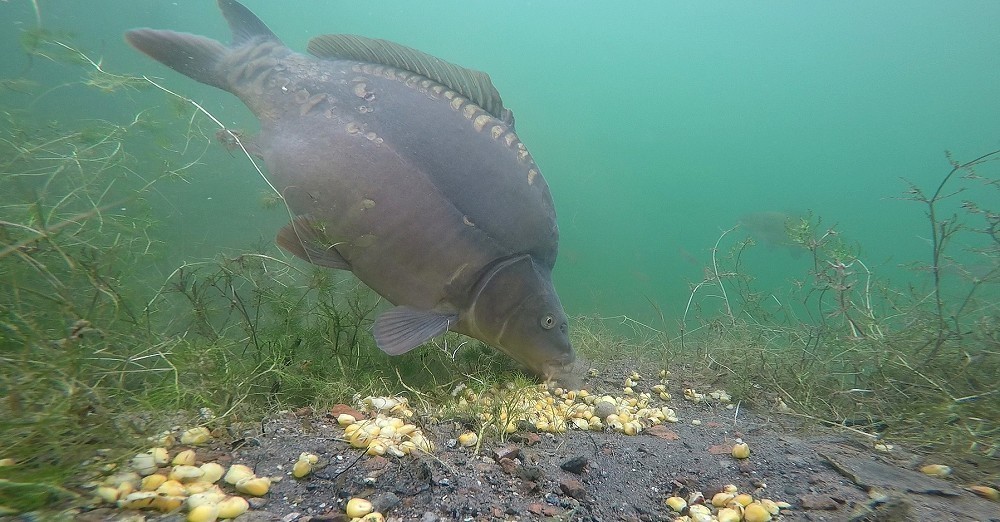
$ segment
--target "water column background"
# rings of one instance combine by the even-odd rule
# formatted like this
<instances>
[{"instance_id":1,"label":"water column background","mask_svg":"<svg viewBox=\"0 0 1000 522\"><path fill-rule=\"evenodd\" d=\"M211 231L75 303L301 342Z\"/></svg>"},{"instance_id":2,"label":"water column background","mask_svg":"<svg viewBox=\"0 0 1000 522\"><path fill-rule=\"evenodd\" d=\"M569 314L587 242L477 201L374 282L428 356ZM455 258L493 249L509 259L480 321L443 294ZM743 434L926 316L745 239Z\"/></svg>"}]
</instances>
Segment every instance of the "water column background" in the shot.
<instances>
[{"instance_id":1,"label":"water column background","mask_svg":"<svg viewBox=\"0 0 1000 522\"><path fill-rule=\"evenodd\" d=\"M517 130L543 171L556 202L562 239L555 281L569 313L657 320L654 302L674 326L686 303L691 284L700 281L719 233L742 222L732 239L755 233L760 243L748 252L743 268L755 276L757 286L782 298L797 280L807 279L810 261L792 249L767 241L755 218L813 213L859 248L862 259L883 280L924 285L927 275L903 265L929 262L928 225L921 206L901 199L907 179L931 191L949 169L944 150L963 161L1000 147L1000 3L990 1L822 2L457 2L249 1L245 2L292 48L303 51L309 38L324 33L353 33L393 40L490 74L517 119ZM260 246L267 248L287 215L260 203L267 187L242 157L211 146L185 182L162 184L150 203L160 222L161 257L149 267L151 280L161 279L179 263ZM254 119L235 97L196 83L140 56L122 41L122 31L139 25L180 30L229 41L228 28L212 1L104 0L89 2L39 1L42 25L99 57L107 70L161 77L164 85L198 101L228 125L253 132ZM111 105L104 94L61 84L78 80L80 69L26 58L17 46L20 33L37 25L31 1L14 0L0 4L0 76L32 78L47 94L41 97L3 92L4 106L28 105L35 118L126 120L134 108ZM971 184L962 197L997 202L997 190ZM133 93L139 103L166 104L162 92Z\"/></svg>"}]
</instances>

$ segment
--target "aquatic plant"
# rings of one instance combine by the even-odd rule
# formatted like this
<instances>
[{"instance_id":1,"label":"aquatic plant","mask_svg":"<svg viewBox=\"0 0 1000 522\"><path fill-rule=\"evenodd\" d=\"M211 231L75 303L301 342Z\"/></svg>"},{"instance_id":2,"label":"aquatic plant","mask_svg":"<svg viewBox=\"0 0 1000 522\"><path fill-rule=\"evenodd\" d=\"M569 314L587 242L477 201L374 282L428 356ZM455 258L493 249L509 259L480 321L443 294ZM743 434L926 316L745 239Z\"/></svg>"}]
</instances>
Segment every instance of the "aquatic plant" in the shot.
<instances>
[{"instance_id":1,"label":"aquatic plant","mask_svg":"<svg viewBox=\"0 0 1000 522\"><path fill-rule=\"evenodd\" d=\"M1000 475L1000 422L1000 389L994 377L1000 369L998 290L1000 263L997 235L1000 219L984 202L995 196L996 178L985 173L1000 151L994 151L964 163L947 156L951 166L931 196L911 182L903 198L924 204L931 233L929 265L911 264L917 275L929 274L925 287L915 284L897 289L871 269L859 256L860 246L849 243L836 225L824 226L821 219L809 215L786 222L789 240L809 253L804 277L796 278L788 295L758 290L753 278L742 267L743 253L754 245L752 236L736 241L726 256L719 245L735 230L724 231L712 249L704 280L693 285L681 326L680 345L670 355L705 361L708 375L723 371L726 381L737 383L736 394L746 400L776 404L780 412L812 418L826 424L845 427L875 439L886 437L903 442L916 449L962 455L980 468L957 467L967 473ZM966 197L952 214L942 217L942 202L961 193ZM945 192L958 178L967 184ZM963 249L952 248L961 234ZM984 266L973 275L972 264ZM945 275L944 267L956 269Z\"/></svg>"},{"instance_id":2,"label":"aquatic plant","mask_svg":"<svg viewBox=\"0 0 1000 522\"><path fill-rule=\"evenodd\" d=\"M979 175L977 168L1000 158L1000 149L982 155L970 161L960 162L954 159L950 152L945 153L952 168L942 179L933 194L929 196L917 185L908 181L909 188L904 195L906 199L924 204L930 230L931 250L931 262L928 269L932 275L934 311L936 322L936 334L933 340L929 340L930 350L927 356L928 360L935 358L946 340L960 338L963 330L960 323L961 316L977 292L985 285L996 282L996 278L1000 271L1000 238L997 231L1000 226L1000 214L981 206L976 201L965 199L961 205L968 215L977 215L983 219L982 228L978 228L963 221L957 213L941 218L940 207L942 202L966 191L969 187L960 187L948 193L943 192L959 172L962 178L979 182L984 186L996 189L1000 180ZM946 310L943 294L942 272L949 253L948 247L954 237L962 231L969 231L986 236L988 240L986 245L971 252L984 259L990 264L987 272L969 278L971 283L966 296L952 310Z\"/></svg>"},{"instance_id":3,"label":"aquatic plant","mask_svg":"<svg viewBox=\"0 0 1000 522\"><path fill-rule=\"evenodd\" d=\"M159 177L136 174L137 161L131 152L137 134L128 132L136 122L91 121L75 127L49 121L39 126L22 114L7 112L7 124L0 133L0 183L4 186L0 227L0 275L5 283L0 291L0 392L6 399L0 403L0 452L17 464L0 469L3 477L57 482L79 471L78 464L94 460L96 448L121 442L136 432L126 416L111 414L120 394L134 383L132 377L156 370L156 361L161 360L165 346L138 327L141 314L132 304L132 290L125 282L135 276L137 268L159 248L151 233L154 226L144 199L150 194Z\"/></svg>"}]
</instances>

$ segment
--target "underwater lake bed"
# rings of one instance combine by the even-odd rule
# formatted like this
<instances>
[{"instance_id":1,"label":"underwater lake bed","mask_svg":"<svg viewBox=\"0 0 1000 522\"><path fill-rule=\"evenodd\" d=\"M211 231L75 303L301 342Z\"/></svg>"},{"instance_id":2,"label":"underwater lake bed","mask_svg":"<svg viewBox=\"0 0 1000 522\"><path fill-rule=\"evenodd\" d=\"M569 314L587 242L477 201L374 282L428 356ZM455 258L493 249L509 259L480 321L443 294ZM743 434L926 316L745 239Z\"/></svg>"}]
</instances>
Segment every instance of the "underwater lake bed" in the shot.
<instances>
[{"instance_id":1,"label":"underwater lake bed","mask_svg":"<svg viewBox=\"0 0 1000 522\"><path fill-rule=\"evenodd\" d=\"M510 28L506 47L488 44L460 18L464 4L443 2L437 19L406 3L348 7L303 0L301 10L247 2L296 52L325 31L395 40L490 74L551 191L559 229L559 253L551 279L569 316L568 335L578 359L560 379L547 380L485 342L449 331L398 357L380 351L372 327L391 305L349 272L309 264L276 246L274 237L294 216L253 146L258 123L239 103L140 57L121 38L125 29L147 25L230 39L214 3L113 2L122 16L105 22L74 2L4 2L0 111L0 516L101 520L119 517L327 520L370 501L369 520L451 519L674 520L696 516L826 520L903 514L916 519L984 520L996 514L1000 483L1000 148L996 141L997 69L975 65L996 60L1000 37L983 27L993 4L911 6L904 14L880 5L849 21L820 6L797 6L779 14L731 6L750 26L706 27L703 17L722 8L639 3L636 12L588 1L572 12L534 3L494 22ZM946 30L924 31L943 12L969 22L965 41L951 42ZM615 30L621 39L604 51L580 40L579 30ZM836 30L856 47L830 46L808 32ZM639 13L669 16L672 32L650 26ZM940 100L942 78L964 78ZM754 62L736 50L756 47Z\"/></svg>"}]
</instances>

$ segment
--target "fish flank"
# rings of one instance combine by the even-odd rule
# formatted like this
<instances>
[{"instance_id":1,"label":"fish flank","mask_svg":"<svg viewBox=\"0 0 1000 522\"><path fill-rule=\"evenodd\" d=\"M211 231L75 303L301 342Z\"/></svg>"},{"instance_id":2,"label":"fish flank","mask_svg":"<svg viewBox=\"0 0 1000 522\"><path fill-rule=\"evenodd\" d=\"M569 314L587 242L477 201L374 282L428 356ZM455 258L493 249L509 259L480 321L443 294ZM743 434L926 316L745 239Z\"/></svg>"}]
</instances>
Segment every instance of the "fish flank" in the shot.
<instances>
[{"instance_id":1,"label":"fish flank","mask_svg":"<svg viewBox=\"0 0 1000 522\"><path fill-rule=\"evenodd\" d=\"M299 104L303 104L307 102L312 95L307 89L303 88L298 90L294 94L294 98L295 103Z\"/></svg>"},{"instance_id":2,"label":"fish flank","mask_svg":"<svg viewBox=\"0 0 1000 522\"><path fill-rule=\"evenodd\" d=\"M310 97L309 99L300 106L300 116L304 116L314 109L316 106L327 98L327 93L320 93Z\"/></svg>"}]
</instances>

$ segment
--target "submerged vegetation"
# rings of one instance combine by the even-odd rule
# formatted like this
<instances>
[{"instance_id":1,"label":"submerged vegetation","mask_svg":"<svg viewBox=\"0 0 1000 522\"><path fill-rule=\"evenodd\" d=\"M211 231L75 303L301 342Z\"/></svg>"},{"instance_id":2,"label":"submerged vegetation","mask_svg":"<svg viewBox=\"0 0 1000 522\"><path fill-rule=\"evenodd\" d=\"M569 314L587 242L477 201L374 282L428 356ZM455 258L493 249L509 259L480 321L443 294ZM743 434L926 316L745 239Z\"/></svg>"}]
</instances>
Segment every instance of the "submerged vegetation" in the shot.
<instances>
[{"instance_id":1,"label":"submerged vegetation","mask_svg":"<svg viewBox=\"0 0 1000 522\"><path fill-rule=\"evenodd\" d=\"M860 257L861 246L850 244L836 228L811 215L785 222L787 237L806 252L802 278L792 281L791 291L782 296L754 287L754 277L742 269L741 258L754 244L753 236L734 241L727 252L719 247L736 229L725 231L714 248L704 281L695 284L681 325L680 352L697 352L709 373L737 386L732 391L747 401L773 404L777 412L811 419L826 425L844 427L874 440L894 441L948 460L966 477L1000 476L1000 335L1000 215L992 209L1000 183L996 161L1000 159L1000 149L963 163L947 155L950 168L931 195L911 182L901 198L923 205L931 235L928 259L910 264L918 282L899 287L879 278Z\"/></svg>"},{"instance_id":2,"label":"submerged vegetation","mask_svg":"<svg viewBox=\"0 0 1000 522\"><path fill-rule=\"evenodd\" d=\"M34 60L54 60L83 72L80 80L55 88L96 89L123 106L135 106L134 114L116 121L39 121L32 112L9 109L6 96L30 96L15 87L30 84L28 79L5 80L0 96L0 279L0 460L0 479L42 487L29 496L0 487L0 507L27 510L71 493L51 487L79 484L165 426L182 423L225 423L258 419L288 408L321 408L359 396L406 392L421 401L444 402L458 384L480 391L511 381L516 391L533 385L491 349L449 333L437 346L390 359L374 346L369 330L380 299L348 275L289 261L273 247L255 248L210 260L180 264L163 278L146 269L168 251L150 204L162 189L196 174L220 127L202 108L144 78L107 73L99 62L41 29L25 35L25 49ZM1000 150L963 164L950 158L952 168L931 196L912 183L904 197L924 206L933 236L927 260L912 267L926 276L927 286L895 287L879 278L837 228L811 216L786 223L789 241L808 254L790 293L781 296L756 287L740 258L755 242L732 228L718 238L703 280L694 284L676 336L627 319L635 333L621 336L604 320L580 317L574 324L574 344L593 361L652 359L667 368L684 364L750 404L925 450L951 454L957 471L997 479L1000 459L1000 298L1000 218L987 204L1000 184L991 161L1000 158ZM164 95L160 106L141 106L132 96L140 89ZM266 206L282 208L280 195L266 196ZM497 403L492 419L515 406ZM956 211L947 206L960 195L967 198ZM491 432L504 438L506 425ZM483 423L480 437L491 433Z\"/></svg>"}]
</instances>

